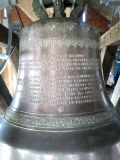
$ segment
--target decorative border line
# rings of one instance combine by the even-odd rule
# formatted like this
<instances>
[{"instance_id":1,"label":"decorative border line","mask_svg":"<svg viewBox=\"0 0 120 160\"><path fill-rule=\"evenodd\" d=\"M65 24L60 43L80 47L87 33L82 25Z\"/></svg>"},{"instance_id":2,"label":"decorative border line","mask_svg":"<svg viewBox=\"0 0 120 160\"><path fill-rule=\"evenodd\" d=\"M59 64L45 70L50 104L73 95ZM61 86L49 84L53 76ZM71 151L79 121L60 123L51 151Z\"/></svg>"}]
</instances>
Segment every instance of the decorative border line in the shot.
<instances>
[{"instance_id":1,"label":"decorative border line","mask_svg":"<svg viewBox=\"0 0 120 160\"><path fill-rule=\"evenodd\" d=\"M74 117L57 117L43 116L37 117L28 115L24 115L20 113L18 113L10 109L7 110L5 117L10 123L13 123L27 127L40 129L45 128L57 129L61 129L68 128L68 129L73 128L83 128L94 127L104 123L107 121L109 121L116 116L117 117L116 111L114 109L106 111L106 112L97 113L93 115L80 116Z\"/></svg>"},{"instance_id":2,"label":"decorative border line","mask_svg":"<svg viewBox=\"0 0 120 160\"><path fill-rule=\"evenodd\" d=\"M82 47L89 48L99 48L99 43L97 41L93 40L86 39L70 40L66 39L68 40L65 40L61 39L63 40L54 39L50 40L52 39L38 39L32 40L34 39L28 39L28 41L26 41L26 42L21 39L20 47L22 50L27 48L25 47L31 48L32 46L32 48L36 47L34 48L39 47L46 47L44 48L51 47L53 48L58 47L69 47L71 46L76 47L80 46L78 47L84 48Z\"/></svg>"}]
</instances>

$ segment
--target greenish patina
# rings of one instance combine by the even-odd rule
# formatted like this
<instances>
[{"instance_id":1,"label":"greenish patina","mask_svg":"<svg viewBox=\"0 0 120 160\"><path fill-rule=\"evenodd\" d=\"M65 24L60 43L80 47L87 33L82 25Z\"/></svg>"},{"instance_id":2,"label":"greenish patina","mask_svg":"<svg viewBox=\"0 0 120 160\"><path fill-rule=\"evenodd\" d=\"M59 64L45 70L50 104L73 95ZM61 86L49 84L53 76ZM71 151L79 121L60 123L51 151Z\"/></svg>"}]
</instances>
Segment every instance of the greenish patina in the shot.
<instances>
[{"instance_id":1,"label":"greenish patina","mask_svg":"<svg viewBox=\"0 0 120 160\"><path fill-rule=\"evenodd\" d=\"M45 19L48 18L48 15L46 11L46 8L51 7L55 8L54 9L54 12L53 17L56 18L60 18L65 17L65 12L64 12L66 8L66 7L70 7L73 8L70 15L71 18L76 18L80 17L83 12L84 9L87 3L87 1L85 0L34 0L32 5L33 7L33 9L38 17L41 19Z\"/></svg>"}]
</instances>

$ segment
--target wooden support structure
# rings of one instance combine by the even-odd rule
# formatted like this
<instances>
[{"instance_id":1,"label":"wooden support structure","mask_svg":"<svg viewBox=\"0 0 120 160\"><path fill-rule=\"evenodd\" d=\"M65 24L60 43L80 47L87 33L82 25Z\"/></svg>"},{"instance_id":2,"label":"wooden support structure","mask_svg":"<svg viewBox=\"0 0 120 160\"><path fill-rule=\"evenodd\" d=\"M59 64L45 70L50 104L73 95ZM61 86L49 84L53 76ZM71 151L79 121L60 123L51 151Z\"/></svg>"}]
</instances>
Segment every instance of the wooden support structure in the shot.
<instances>
[{"instance_id":1,"label":"wooden support structure","mask_svg":"<svg viewBox=\"0 0 120 160\"><path fill-rule=\"evenodd\" d=\"M0 74L0 94L4 100L8 107L11 103L12 99L12 97L10 93L9 90L6 85L2 76ZM1 24L0 25L0 43L2 43L4 47L7 47L8 41L8 29ZM16 45L19 41L19 40L16 34L14 33L13 32L13 37L12 46L15 47ZM18 55L15 55L10 58L14 61L13 62L17 63L15 62L18 61ZM18 67L19 66L15 65L16 70L17 72Z\"/></svg>"},{"instance_id":2,"label":"wooden support structure","mask_svg":"<svg viewBox=\"0 0 120 160\"><path fill-rule=\"evenodd\" d=\"M103 64L103 62L105 55L107 47L103 47L101 50L101 64Z\"/></svg>"},{"instance_id":3,"label":"wooden support structure","mask_svg":"<svg viewBox=\"0 0 120 160\"><path fill-rule=\"evenodd\" d=\"M120 97L115 107L119 114L120 114Z\"/></svg>"},{"instance_id":4,"label":"wooden support structure","mask_svg":"<svg viewBox=\"0 0 120 160\"><path fill-rule=\"evenodd\" d=\"M5 113L7 108L7 104L6 104L0 94L0 119Z\"/></svg>"},{"instance_id":5,"label":"wooden support structure","mask_svg":"<svg viewBox=\"0 0 120 160\"><path fill-rule=\"evenodd\" d=\"M120 75L119 78L115 87L114 91L112 95L111 100L114 106L119 105L117 104L120 98Z\"/></svg>"},{"instance_id":6,"label":"wooden support structure","mask_svg":"<svg viewBox=\"0 0 120 160\"><path fill-rule=\"evenodd\" d=\"M100 42L101 56L102 61L103 73L105 81L106 82L108 77L111 70L112 65L115 58L116 53L117 49L120 44L120 22L119 22L108 31L100 38ZM114 106L118 106L118 102L120 101L120 77L115 87L111 100Z\"/></svg>"},{"instance_id":7,"label":"wooden support structure","mask_svg":"<svg viewBox=\"0 0 120 160\"><path fill-rule=\"evenodd\" d=\"M17 48L16 47L15 51L17 54L13 54L13 56L11 58L15 66L17 72L18 70L18 53L19 43L18 44L19 40L18 36L14 33L13 33L12 37L13 35L13 39L12 44L14 48L16 46ZM8 41L8 29L1 24L0 25L0 43L2 43L2 47L3 46L7 47ZM17 44L17 47L16 45Z\"/></svg>"},{"instance_id":8,"label":"wooden support structure","mask_svg":"<svg viewBox=\"0 0 120 160\"><path fill-rule=\"evenodd\" d=\"M120 22L118 23L114 26L102 36L101 35L100 41L101 57L103 69L104 77L105 75L105 80L106 80L110 71L110 69L112 65L113 61L115 57L116 51L119 44L120 46Z\"/></svg>"},{"instance_id":9,"label":"wooden support structure","mask_svg":"<svg viewBox=\"0 0 120 160\"><path fill-rule=\"evenodd\" d=\"M104 17L110 21L111 21L112 16L113 12L112 14L112 9L108 6L106 7L105 5L101 5L99 0L91 0L90 3L91 3L93 8L98 12L98 10L100 14Z\"/></svg>"},{"instance_id":10,"label":"wooden support structure","mask_svg":"<svg viewBox=\"0 0 120 160\"><path fill-rule=\"evenodd\" d=\"M105 51L103 60L102 65L104 78L105 82L107 82L109 75L110 72L112 67L113 61L114 61L117 50L118 47L116 46L108 46L106 47L106 51Z\"/></svg>"},{"instance_id":11,"label":"wooden support structure","mask_svg":"<svg viewBox=\"0 0 120 160\"><path fill-rule=\"evenodd\" d=\"M8 107L10 105L12 100L12 96L11 96L7 87L6 86L4 81L2 77L0 75L0 93L2 97L7 105Z\"/></svg>"},{"instance_id":12,"label":"wooden support structure","mask_svg":"<svg viewBox=\"0 0 120 160\"><path fill-rule=\"evenodd\" d=\"M100 47L101 49L107 46L116 46L120 45L120 22L118 23L114 26L108 31L100 38Z\"/></svg>"},{"instance_id":13,"label":"wooden support structure","mask_svg":"<svg viewBox=\"0 0 120 160\"><path fill-rule=\"evenodd\" d=\"M6 44L8 44L8 29L1 24L0 25L0 42ZM14 47L19 40L16 34L13 33L13 40L12 44Z\"/></svg>"},{"instance_id":14,"label":"wooden support structure","mask_svg":"<svg viewBox=\"0 0 120 160\"><path fill-rule=\"evenodd\" d=\"M33 21L37 21L38 19L38 18L35 14L33 10L32 5L33 0L18 0L18 5L21 10Z\"/></svg>"}]
</instances>

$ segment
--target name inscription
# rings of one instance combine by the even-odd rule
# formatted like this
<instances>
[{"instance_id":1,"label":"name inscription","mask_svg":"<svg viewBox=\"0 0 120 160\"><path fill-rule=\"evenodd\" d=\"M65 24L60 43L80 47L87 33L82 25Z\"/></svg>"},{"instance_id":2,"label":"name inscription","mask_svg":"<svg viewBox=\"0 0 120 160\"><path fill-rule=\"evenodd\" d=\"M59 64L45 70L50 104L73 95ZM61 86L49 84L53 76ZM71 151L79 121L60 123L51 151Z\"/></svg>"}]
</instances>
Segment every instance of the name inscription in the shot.
<instances>
[{"instance_id":1,"label":"name inscription","mask_svg":"<svg viewBox=\"0 0 120 160\"><path fill-rule=\"evenodd\" d=\"M24 71L28 76L27 75L23 82L20 78L18 81L18 91L23 91L22 92L22 100L33 104L42 105L40 106L46 105L57 106L60 112L64 111L64 106L67 105L76 105L86 103L95 103L100 100L100 90L96 90L99 86L98 78L97 78L95 74L94 74L97 67L99 67L99 62L95 60L97 59L91 58L85 58L85 56L80 54L64 54L61 53L57 54L44 54L40 56L40 58L32 60L21 60L20 63L20 72ZM21 90L19 90L19 86L23 86Z\"/></svg>"}]
</instances>

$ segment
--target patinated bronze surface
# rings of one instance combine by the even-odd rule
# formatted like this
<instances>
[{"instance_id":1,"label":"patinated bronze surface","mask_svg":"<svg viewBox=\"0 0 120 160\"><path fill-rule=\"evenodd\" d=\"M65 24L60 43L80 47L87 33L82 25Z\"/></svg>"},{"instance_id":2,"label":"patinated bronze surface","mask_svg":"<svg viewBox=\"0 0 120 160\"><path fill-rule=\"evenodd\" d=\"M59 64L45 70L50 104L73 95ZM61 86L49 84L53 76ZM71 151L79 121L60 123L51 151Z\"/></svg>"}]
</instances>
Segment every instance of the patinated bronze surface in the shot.
<instances>
[{"instance_id":1,"label":"patinated bronze surface","mask_svg":"<svg viewBox=\"0 0 120 160\"><path fill-rule=\"evenodd\" d=\"M48 17L48 13L46 12L46 8L54 7L53 8L54 12L53 16L56 18L60 18L65 17L65 9L68 7L72 7L70 15L70 17L76 19L74 18L78 18L79 19L82 14L85 7L85 4L86 6L88 0L34 0L32 5L33 7L33 9L36 15L41 19L47 19Z\"/></svg>"},{"instance_id":2,"label":"patinated bronze surface","mask_svg":"<svg viewBox=\"0 0 120 160\"><path fill-rule=\"evenodd\" d=\"M102 77L98 38L95 28L88 25L86 26L80 26L79 21L72 19L61 18L59 19L43 20L36 22L29 26L24 28L21 35L20 50L20 54L18 82L15 95L12 103L5 115L4 119L1 119L0 134L0 160L62 160L120 160L120 122L119 117L112 105L106 93Z\"/></svg>"}]
</instances>

